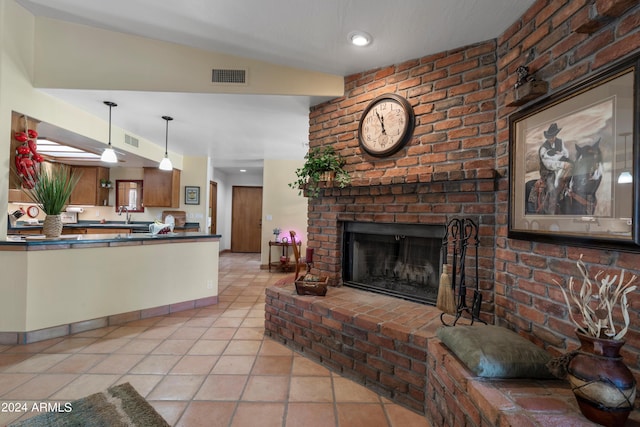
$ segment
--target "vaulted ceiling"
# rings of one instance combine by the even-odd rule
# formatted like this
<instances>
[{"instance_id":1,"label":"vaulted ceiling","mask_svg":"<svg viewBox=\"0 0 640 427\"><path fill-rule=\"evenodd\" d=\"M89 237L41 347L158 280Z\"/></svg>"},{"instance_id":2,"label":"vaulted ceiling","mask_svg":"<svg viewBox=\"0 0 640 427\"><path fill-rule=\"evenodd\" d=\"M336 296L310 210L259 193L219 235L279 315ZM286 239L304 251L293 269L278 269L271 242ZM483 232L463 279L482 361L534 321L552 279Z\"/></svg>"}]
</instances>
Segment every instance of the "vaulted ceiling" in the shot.
<instances>
[{"instance_id":1,"label":"vaulted ceiling","mask_svg":"<svg viewBox=\"0 0 640 427\"><path fill-rule=\"evenodd\" d=\"M104 29L285 66L342 76L389 65L497 37L533 4L534 0L268 0L182 0L178 2L159 2L155 0L16 0L32 14ZM169 92L128 89L54 88L40 87L39 89L100 117L107 117L108 111L101 101L110 100L120 104L113 112L113 124L163 146L165 141L165 124L160 116L169 115L175 118L170 126L170 150L184 155L211 156L216 169L232 173L242 168L259 173L264 159L274 158L289 159L302 158L307 149L309 106L326 99L308 95L252 94L250 89L242 94ZM349 33L362 30L372 36L373 42L368 47L355 47L349 43ZM130 58L137 62L145 58Z\"/></svg>"}]
</instances>

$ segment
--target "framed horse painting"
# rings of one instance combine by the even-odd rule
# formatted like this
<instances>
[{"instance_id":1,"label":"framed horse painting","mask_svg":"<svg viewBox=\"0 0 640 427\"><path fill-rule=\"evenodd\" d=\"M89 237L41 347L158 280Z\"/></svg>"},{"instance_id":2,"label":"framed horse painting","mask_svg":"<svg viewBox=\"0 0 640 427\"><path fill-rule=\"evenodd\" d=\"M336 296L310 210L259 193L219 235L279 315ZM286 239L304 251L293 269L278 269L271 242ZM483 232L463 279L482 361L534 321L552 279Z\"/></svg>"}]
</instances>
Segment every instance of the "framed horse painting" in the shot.
<instances>
[{"instance_id":1,"label":"framed horse painting","mask_svg":"<svg viewBox=\"0 0 640 427\"><path fill-rule=\"evenodd\" d=\"M640 250L640 240L637 202L639 169L636 159L638 155L638 91L640 56L635 56L512 115L509 120L510 130L509 171L509 237L601 247L627 247Z\"/></svg>"}]
</instances>

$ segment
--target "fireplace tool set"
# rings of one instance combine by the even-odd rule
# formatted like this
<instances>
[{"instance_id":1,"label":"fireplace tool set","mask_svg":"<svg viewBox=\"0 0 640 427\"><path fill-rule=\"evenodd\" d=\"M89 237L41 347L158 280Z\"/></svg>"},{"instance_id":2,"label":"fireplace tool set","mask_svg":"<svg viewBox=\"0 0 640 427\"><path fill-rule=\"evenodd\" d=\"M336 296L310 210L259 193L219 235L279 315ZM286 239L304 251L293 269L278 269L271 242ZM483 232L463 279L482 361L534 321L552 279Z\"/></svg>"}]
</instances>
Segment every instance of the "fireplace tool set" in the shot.
<instances>
[{"instance_id":1,"label":"fireplace tool set","mask_svg":"<svg viewBox=\"0 0 640 427\"><path fill-rule=\"evenodd\" d=\"M444 311L440 317L442 324L446 326L455 326L464 312L469 313L472 325L475 320L487 324L479 317L482 301L482 295L479 289L478 262L478 226L474 221L468 218L454 218L448 222L442 244L443 256L443 275L447 273L447 264L450 245L452 249L451 278L451 290L455 303L455 309ZM466 272L467 248L471 243L475 248L474 252L475 283L473 287L473 297L470 305L467 304L467 290L468 286ZM449 324L444 320L445 313L455 316L453 323Z\"/></svg>"}]
</instances>

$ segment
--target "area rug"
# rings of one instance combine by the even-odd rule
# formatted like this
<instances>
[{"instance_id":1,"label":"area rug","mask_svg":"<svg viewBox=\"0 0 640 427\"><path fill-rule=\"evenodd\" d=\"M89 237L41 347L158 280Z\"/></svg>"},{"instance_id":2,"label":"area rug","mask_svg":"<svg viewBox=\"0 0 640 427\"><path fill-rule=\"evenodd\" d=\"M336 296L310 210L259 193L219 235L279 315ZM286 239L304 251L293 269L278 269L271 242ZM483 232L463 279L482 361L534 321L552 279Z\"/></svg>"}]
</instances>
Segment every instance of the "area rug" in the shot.
<instances>
[{"instance_id":1,"label":"area rug","mask_svg":"<svg viewBox=\"0 0 640 427\"><path fill-rule=\"evenodd\" d=\"M69 403L60 405L58 411L43 413L28 419L11 424L10 427L68 427L72 426L85 427L112 427L116 426L165 427L170 426L141 395L128 382L112 387L105 391L91 395Z\"/></svg>"}]
</instances>

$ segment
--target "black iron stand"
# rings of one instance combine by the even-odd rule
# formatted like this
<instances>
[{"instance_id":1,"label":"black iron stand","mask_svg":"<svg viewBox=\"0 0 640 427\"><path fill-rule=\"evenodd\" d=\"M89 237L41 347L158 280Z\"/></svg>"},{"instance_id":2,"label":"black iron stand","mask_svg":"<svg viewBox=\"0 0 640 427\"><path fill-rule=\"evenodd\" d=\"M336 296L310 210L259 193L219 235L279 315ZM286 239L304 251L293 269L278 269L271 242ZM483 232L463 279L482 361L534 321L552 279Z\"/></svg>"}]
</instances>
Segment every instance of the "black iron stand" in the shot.
<instances>
[{"instance_id":1,"label":"black iron stand","mask_svg":"<svg viewBox=\"0 0 640 427\"><path fill-rule=\"evenodd\" d=\"M444 311L440 317L442 324L446 326L455 326L458 321L464 312L470 314L471 324L476 320L485 324L487 323L479 317L482 303L482 294L479 289L478 264L478 248L479 244L478 233L478 226L474 221L468 218L455 218L449 221L443 240L443 253L446 259L449 252L449 246L452 246L453 251L452 262L452 287L457 299L455 318L452 324L448 324L444 319ZM467 303L466 265L467 249L470 243L475 247L475 261L474 265L475 271L475 283L472 302L470 307ZM445 258L444 262L448 262Z\"/></svg>"}]
</instances>

